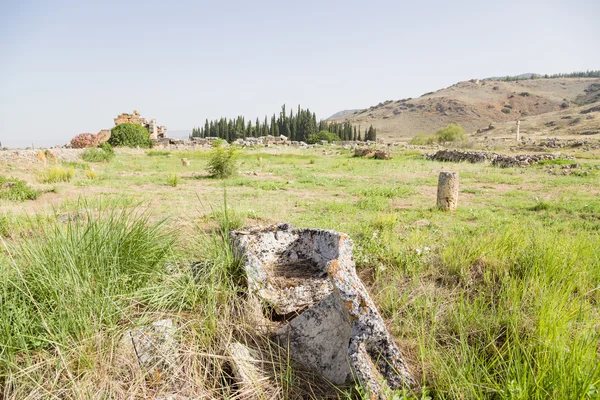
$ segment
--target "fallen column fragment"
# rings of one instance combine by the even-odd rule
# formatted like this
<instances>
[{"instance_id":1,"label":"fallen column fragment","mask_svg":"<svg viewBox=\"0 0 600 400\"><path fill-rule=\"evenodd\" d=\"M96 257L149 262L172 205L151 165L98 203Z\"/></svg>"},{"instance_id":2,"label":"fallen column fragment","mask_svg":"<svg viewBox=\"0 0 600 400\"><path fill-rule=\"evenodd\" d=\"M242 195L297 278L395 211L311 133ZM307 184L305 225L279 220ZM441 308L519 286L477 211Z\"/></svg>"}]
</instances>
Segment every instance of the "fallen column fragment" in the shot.
<instances>
[{"instance_id":1,"label":"fallen column fragment","mask_svg":"<svg viewBox=\"0 0 600 400\"><path fill-rule=\"evenodd\" d=\"M274 333L274 338L284 347L288 348L296 360L318 372L337 386L358 380L372 395L382 397L386 388L399 389L417 385L361 280L357 277L352 253L353 241L345 234L329 230L311 229L295 229L286 223L275 226L250 228L231 232L232 245L237 255L242 257L250 292L262 301L282 323Z\"/></svg>"}]
</instances>

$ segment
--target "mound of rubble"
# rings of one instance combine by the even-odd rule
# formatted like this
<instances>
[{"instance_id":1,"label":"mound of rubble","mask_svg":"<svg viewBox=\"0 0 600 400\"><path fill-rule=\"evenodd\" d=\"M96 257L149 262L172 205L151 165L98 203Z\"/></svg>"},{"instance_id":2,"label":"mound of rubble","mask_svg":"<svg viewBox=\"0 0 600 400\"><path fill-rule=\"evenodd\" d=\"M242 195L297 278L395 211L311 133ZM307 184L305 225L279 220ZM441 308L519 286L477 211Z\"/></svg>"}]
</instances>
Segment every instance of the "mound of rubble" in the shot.
<instances>
[{"instance_id":1,"label":"mound of rubble","mask_svg":"<svg viewBox=\"0 0 600 400\"><path fill-rule=\"evenodd\" d=\"M259 309L271 311L258 318L269 318L273 321L281 321L273 333L273 339L289 350L293 358L338 385L351 383L356 379L368 390L372 398L384 399L387 388L396 389L418 386L362 282L357 276L352 255L353 242L346 234L328 230L312 229L296 229L285 223L274 226L249 228L231 232L232 245L238 256L242 258L250 293L262 305Z\"/></svg>"},{"instance_id":2,"label":"mound of rubble","mask_svg":"<svg viewBox=\"0 0 600 400\"><path fill-rule=\"evenodd\" d=\"M544 160L565 159L574 159L573 157L564 155L548 154L522 154L513 156L496 153L477 151L465 151L461 150L445 149L432 154L427 154L426 157L429 160L447 162L463 162L478 163L489 162L493 165L501 168L518 167L532 165Z\"/></svg>"},{"instance_id":3,"label":"mound of rubble","mask_svg":"<svg viewBox=\"0 0 600 400\"><path fill-rule=\"evenodd\" d=\"M0 162L13 163L19 162L17 163L39 164L40 162L46 164L49 160L52 163L56 163L59 161L73 162L77 161L81 161L80 156L84 149L70 149L54 147L56 148L42 150L38 149L10 149L0 150Z\"/></svg>"},{"instance_id":4,"label":"mound of rubble","mask_svg":"<svg viewBox=\"0 0 600 400\"><path fill-rule=\"evenodd\" d=\"M600 148L600 141L596 140L585 140L573 139L563 140L555 138L541 139L537 144L541 147L554 148L582 148L585 150L589 150L596 149Z\"/></svg>"},{"instance_id":5,"label":"mound of rubble","mask_svg":"<svg viewBox=\"0 0 600 400\"><path fill-rule=\"evenodd\" d=\"M383 150L379 150L374 148L356 148L354 152L354 156L356 157L371 158L375 159L388 160L392 158L391 153Z\"/></svg>"}]
</instances>

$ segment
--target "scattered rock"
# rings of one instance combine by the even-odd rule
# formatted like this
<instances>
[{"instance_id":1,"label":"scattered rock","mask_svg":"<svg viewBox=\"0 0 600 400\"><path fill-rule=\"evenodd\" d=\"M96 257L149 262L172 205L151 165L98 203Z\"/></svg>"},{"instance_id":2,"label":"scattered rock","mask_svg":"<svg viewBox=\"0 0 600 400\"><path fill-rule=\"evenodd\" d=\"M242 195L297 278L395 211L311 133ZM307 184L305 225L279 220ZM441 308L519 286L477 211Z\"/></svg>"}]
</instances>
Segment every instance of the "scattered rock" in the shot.
<instances>
[{"instance_id":1,"label":"scattered rock","mask_svg":"<svg viewBox=\"0 0 600 400\"><path fill-rule=\"evenodd\" d=\"M563 159L574 159L573 157L559 154L532 154L528 155L524 154L512 156L494 153L479 151L467 151L447 149L441 150L435 153L426 155L427 160L450 162L460 162L481 163L489 161L493 165L502 168L525 166L534 164L544 160Z\"/></svg>"},{"instance_id":2,"label":"scattered rock","mask_svg":"<svg viewBox=\"0 0 600 400\"><path fill-rule=\"evenodd\" d=\"M47 162L45 154L42 150L38 150L35 157L45 164Z\"/></svg>"},{"instance_id":3,"label":"scattered rock","mask_svg":"<svg viewBox=\"0 0 600 400\"><path fill-rule=\"evenodd\" d=\"M45 152L46 160L51 163L56 164L58 163L58 159L57 159L56 155L49 150L46 150Z\"/></svg>"},{"instance_id":4,"label":"scattered rock","mask_svg":"<svg viewBox=\"0 0 600 400\"><path fill-rule=\"evenodd\" d=\"M171 319L156 321L149 325L134 329L126 333L126 337L133 347L138 361L141 368L154 383L161 382L167 378L168 373L173 371L177 356L177 347L174 335L175 333L175 327Z\"/></svg>"},{"instance_id":5,"label":"scattered rock","mask_svg":"<svg viewBox=\"0 0 600 400\"><path fill-rule=\"evenodd\" d=\"M430 221L426 219L422 219L415 222L414 225L418 227L422 227L431 225Z\"/></svg>"},{"instance_id":6,"label":"scattered rock","mask_svg":"<svg viewBox=\"0 0 600 400\"><path fill-rule=\"evenodd\" d=\"M354 151L354 157L372 158L377 159L388 160L392 158L391 153L383 150L379 150L374 148L356 148Z\"/></svg>"},{"instance_id":7,"label":"scattered rock","mask_svg":"<svg viewBox=\"0 0 600 400\"><path fill-rule=\"evenodd\" d=\"M238 393L243 394L243 398L265 398L265 394L264 387L269 378L263 374L260 368L261 359L255 351L234 340L228 347L229 356L234 380L238 387Z\"/></svg>"},{"instance_id":8,"label":"scattered rock","mask_svg":"<svg viewBox=\"0 0 600 400\"><path fill-rule=\"evenodd\" d=\"M96 136L96 138L98 142L98 144L102 144L106 142L110 139L111 135L111 131L107 129L102 129Z\"/></svg>"}]
</instances>

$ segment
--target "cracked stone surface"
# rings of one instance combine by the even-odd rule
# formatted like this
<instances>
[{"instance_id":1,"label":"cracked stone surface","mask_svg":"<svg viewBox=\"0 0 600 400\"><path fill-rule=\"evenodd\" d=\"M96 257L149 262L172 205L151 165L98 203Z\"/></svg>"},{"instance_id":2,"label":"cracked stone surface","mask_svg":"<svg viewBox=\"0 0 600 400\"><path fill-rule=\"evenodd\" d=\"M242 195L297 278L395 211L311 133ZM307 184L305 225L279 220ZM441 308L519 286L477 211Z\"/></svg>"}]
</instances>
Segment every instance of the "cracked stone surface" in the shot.
<instances>
[{"instance_id":1,"label":"cracked stone surface","mask_svg":"<svg viewBox=\"0 0 600 400\"><path fill-rule=\"evenodd\" d=\"M248 228L231 232L232 245L238 256L242 256L250 292L272 307L278 315L297 315L277 330L275 338L284 347L288 347L296 360L311 368L336 384L351 383L355 378L375 397L384 398L386 388L396 389L418 386L361 280L357 276L352 255L353 242L348 235L330 230L310 229L295 229L287 223L273 226Z\"/></svg>"},{"instance_id":2,"label":"cracked stone surface","mask_svg":"<svg viewBox=\"0 0 600 400\"><path fill-rule=\"evenodd\" d=\"M175 327L171 319L156 321L149 325L134 329L128 332L134 349L141 368L148 373L151 378L157 382L165 379L165 373L169 372L173 367L175 362L177 351L177 345L174 337Z\"/></svg>"}]
</instances>

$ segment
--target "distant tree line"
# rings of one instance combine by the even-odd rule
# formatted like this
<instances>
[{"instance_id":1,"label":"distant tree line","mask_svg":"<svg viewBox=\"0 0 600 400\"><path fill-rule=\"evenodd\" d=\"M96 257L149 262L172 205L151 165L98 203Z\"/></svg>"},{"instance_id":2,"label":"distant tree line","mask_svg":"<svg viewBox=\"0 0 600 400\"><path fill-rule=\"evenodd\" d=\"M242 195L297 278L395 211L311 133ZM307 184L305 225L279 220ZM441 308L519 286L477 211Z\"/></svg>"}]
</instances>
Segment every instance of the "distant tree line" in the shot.
<instances>
[{"instance_id":1,"label":"distant tree line","mask_svg":"<svg viewBox=\"0 0 600 400\"><path fill-rule=\"evenodd\" d=\"M509 76L496 78L492 78L492 80L513 81L525 80L536 79L543 79L566 78L581 78L596 77L600 77L600 70L589 70L587 71L583 71L568 73L550 74L552 75L546 74L543 75L539 74L522 75L514 76Z\"/></svg>"},{"instance_id":2,"label":"distant tree line","mask_svg":"<svg viewBox=\"0 0 600 400\"><path fill-rule=\"evenodd\" d=\"M360 127L353 126L349 121L343 123L323 121L317 122L316 114L308 109L302 109L299 105L296 113L292 110L288 113L284 104L279 114L273 114L270 119L266 115L262 122L258 117L255 122L251 120L246 121L242 115L232 119L222 118L210 121L207 118L203 126L192 128L191 137L216 137L224 139L230 142L240 138L265 136L269 135L274 136L284 135L291 141L307 141L309 136L325 130L334 134L344 141L352 140L359 141L366 140L375 141L377 133L375 128L371 126L362 132Z\"/></svg>"}]
</instances>

